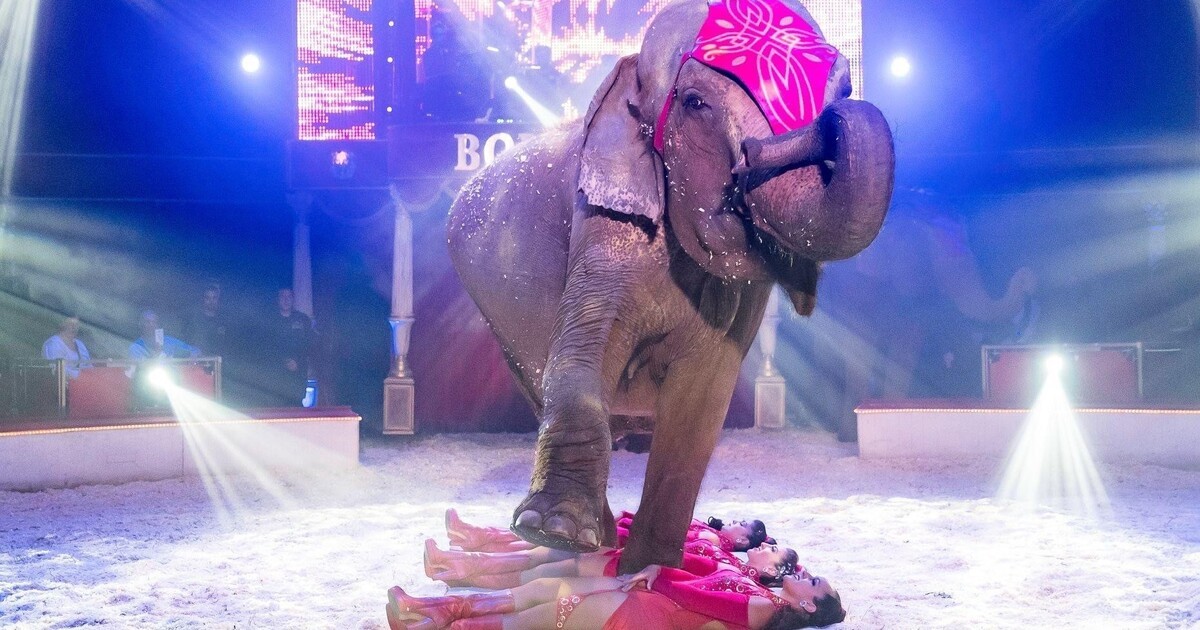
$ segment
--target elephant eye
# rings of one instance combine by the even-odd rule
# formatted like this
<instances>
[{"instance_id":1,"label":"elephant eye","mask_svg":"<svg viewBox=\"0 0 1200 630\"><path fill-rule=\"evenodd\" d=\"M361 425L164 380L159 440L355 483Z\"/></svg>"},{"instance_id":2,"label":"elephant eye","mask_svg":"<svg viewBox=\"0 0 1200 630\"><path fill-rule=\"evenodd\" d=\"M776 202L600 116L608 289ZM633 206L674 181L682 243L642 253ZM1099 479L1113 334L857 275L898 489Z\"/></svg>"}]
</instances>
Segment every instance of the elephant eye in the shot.
<instances>
[{"instance_id":1,"label":"elephant eye","mask_svg":"<svg viewBox=\"0 0 1200 630\"><path fill-rule=\"evenodd\" d=\"M696 111L706 108L707 106L706 102L698 95L693 93L691 94L686 94L684 98L683 105L685 109Z\"/></svg>"}]
</instances>

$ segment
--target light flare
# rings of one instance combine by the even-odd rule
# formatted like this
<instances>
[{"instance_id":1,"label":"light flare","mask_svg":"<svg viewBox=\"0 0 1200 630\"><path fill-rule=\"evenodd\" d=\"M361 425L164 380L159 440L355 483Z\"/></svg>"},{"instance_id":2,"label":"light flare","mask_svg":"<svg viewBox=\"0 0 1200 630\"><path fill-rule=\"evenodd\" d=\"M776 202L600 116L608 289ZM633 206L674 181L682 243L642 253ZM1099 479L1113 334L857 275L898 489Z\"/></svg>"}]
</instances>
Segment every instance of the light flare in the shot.
<instances>
[{"instance_id":1,"label":"light flare","mask_svg":"<svg viewBox=\"0 0 1200 630\"><path fill-rule=\"evenodd\" d=\"M560 117L555 114L546 107L531 97L520 85L518 80L512 76L508 76L504 82L504 86L519 97L532 112L540 123L547 128L554 126L560 121Z\"/></svg>"},{"instance_id":2,"label":"light flare","mask_svg":"<svg viewBox=\"0 0 1200 630\"><path fill-rule=\"evenodd\" d=\"M243 496L244 481L248 480L267 494L283 509L298 509L304 506L300 491L320 487L320 475L332 469L345 468L344 457L315 443L299 438L271 425L255 422L248 416L188 390L169 381L164 388L174 415L183 432L185 445L213 505L218 521L227 526L234 524L239 515L249 511L249 497Z\"/></svg>"},{"instance_id":3,"label":"light flare","mask_svg":"<svg viewBox=\"0 0 1200 630\"><path fill-rule=\"evenodd\" d=\"M0 0L0 135L0 199L6 198L11 194L21 127L34 37L40 0ZM0 237L2 237L6 211L0 201Z\"/></svg>"},{"instance_id":4,"label":"light flare","mask_svg":"<svg viewBox=\"0 0 1200 630\"><path fill-rule=\"evenodd\" d=\"M1029 505L1063 509L1092 517L1103 516L1109 506L1109 499L1062 382L1061 369L1048 369L1045 382L1023 425L1008 459L997 495L999 498Z\"/></svg>"}]
</instances>

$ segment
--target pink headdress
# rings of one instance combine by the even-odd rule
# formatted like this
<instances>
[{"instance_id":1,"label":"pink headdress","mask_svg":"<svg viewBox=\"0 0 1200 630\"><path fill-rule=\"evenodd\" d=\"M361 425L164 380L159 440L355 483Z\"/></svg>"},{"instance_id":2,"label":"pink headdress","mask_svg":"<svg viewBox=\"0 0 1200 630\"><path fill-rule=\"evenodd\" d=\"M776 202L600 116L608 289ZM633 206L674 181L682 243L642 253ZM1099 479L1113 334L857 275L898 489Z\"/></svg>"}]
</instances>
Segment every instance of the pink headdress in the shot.
<instances>
[{"instance_id":1,"label":"pink headdress","mask_svg":"<svg viewBox=\"0 0 1200 630\"><path fill-rule=\"evenodd\" d=\"M826 42L802 16L778 0L709 0L708 15L697 36L694 48L683 55L679 68L690 58L733 76L749 92L777 135L803 127L815 119L824 102L826 83L838 51ZM676 92L672 85L654 131L654 147L661 153L663 146L663 130Z\"/></svg>"}]
</instances>

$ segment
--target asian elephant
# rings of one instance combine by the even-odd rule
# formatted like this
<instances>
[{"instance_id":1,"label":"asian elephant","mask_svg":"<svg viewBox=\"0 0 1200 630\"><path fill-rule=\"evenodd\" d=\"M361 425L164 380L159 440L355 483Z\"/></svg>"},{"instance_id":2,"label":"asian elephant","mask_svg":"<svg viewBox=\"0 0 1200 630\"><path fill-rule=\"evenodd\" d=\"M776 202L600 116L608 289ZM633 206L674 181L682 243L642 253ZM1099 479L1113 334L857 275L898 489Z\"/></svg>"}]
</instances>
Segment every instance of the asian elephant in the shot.
<instances>
[{"instance_id":1,"label":"asian elephant","mask_svg":"<svg viewBox=\"0 0 1200 630\"><path fill-rule=\"evenodd\" d=\"M616 539L612 514L605 498L611 448L610 415L654 416L653 436L642 497L620 569L628 573L651 563L676 565L702 480L724 420L741 363L757 332L772 285L780 283L800 313L812 311L821 261L848 258L868 246L880 229L892 191L894 161L891 133L879 110L866 102L851 100L847 60L835 52L818 86L813 123L778 135L750 92L725 73L683 55L693 46L710 9L706 0L681 0L665 7L652 21L639 53L622 58L597 91L583 120L548 131L510 150L466 184L449 211L448 240L454 266L498 338L519 385L533 405L541 423L530 492L515 510L511 529L528 541L563 549L593 550ZM806 21L815 37L821 33L801 4L786 0L786 8ZM780 0L731 0L781 6Z\"/></svg>"}]
</instances>

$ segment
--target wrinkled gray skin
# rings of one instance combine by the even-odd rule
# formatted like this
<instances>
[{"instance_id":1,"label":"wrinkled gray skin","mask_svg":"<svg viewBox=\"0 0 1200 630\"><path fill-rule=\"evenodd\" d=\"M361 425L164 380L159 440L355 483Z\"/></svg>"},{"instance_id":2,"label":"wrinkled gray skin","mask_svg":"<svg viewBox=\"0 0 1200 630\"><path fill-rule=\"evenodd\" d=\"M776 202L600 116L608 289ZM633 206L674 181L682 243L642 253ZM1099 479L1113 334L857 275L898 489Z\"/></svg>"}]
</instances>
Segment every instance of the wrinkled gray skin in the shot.
<instances>
[{"instance_id":1,"label":"wrinkled gray skin","mask_svg":"<svg viewBox=\"0 0 1200 630\"><path fill-rule=\"evenodd\" d=\"M690 48L707 11L704 0L687 0L667 6L652 23L640 53L622 59L599 89L583 122L544 134L508 152L464 187L449 214L449 247L457 272L499 339L518 382L542 419L530 492L514 511L513 532L532 542L562 549L592 550L615 541L613 518L605 497L611 446L610 415L654 415L654 432L642 498L619 570L630 573L650 563L677 565L700 485L728 408L741 363L757 331L771 287L782 283L798 311L811 313L820 261L850 257L868 245L879 231L891 194L894 162L890 132L877 108L844 98L850 91L846 60L839 58L829 78L825 110L812 127L777 138L748 94L728 77L692 60L680 71L661 158L653 148L651 134L685 48Z\"/></svg>"}]
</instances>

